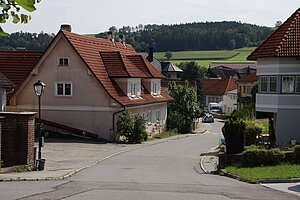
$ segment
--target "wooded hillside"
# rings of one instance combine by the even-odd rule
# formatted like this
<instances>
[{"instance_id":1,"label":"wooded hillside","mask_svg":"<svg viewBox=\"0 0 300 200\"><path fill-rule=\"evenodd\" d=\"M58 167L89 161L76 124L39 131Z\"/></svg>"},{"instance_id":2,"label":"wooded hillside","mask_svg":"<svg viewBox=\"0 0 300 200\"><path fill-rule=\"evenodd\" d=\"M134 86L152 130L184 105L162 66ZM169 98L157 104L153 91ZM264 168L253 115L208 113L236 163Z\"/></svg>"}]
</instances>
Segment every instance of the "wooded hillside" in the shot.
<instances>
[{"instance_id":1,"label":"wooded hillside","mask_svg":"<svg viewBox=\"0 0 300 200\"><path fill-rule=\"evenodd\" d=\"M192 23L173 25L141 25L134 27L124 26L118 29L114 26L109 29L114 32L116 37L120 34L125 35L127 43L132 44L137 51L146 50L150 46L154 47L154 51L174 51L197 50L215 50L232 49L246 47L252 47L257 46L269 36L273 32L273 28L254 25L250 24L235 22L218 22ZM100 33L94 36L97 37L106 38L106 33Z\"/></svg>"}]
</instances>

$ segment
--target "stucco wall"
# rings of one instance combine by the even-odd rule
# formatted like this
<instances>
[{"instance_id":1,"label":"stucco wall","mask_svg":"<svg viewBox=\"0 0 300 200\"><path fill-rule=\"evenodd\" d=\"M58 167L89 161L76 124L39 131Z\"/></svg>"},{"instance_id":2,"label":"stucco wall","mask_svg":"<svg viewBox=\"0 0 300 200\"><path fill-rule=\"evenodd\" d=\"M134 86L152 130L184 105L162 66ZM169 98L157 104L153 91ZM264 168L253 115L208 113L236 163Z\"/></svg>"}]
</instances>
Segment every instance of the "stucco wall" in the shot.
<instances>
[{"instance_id":1,"label":"stucco wall","mask_svg":"<svg viewBox=\"0 0 300 200\"><path fill-rule=\"evenodd\" d=\"M298 73L299 75L299 70L300 60L298 60L295 58L264 58L262 59L258 59L257 64L257 72L256 72L258 76L267 75L281 75L286 74L284 75L296 74Z\"/></svg>"},{"instance_id":2,"label":"stucco wall","mask_svg":"<svg viewBox=\"0 0 300 200\"><path fill-rule=\"evenodd\" d=\"M300 109L279 109L277 113L276 126L275 130L277 139L276 142L277 145L285 145L289 143L291 139L294 139L298 141L296 142L300 142L300 125L299 121L300 117Z\"/></svg>"},{"instance_id":3,"label":"stucco wall","mask_svg":"<svg viewBox=\"0 0 300 200\"><path fill-rule=\"evenodd\" d=\"M237 90L234 90L227 93L227 94L223 96L223 103L222 101L223 110L221 110L225 113L230 113L237 109Z\"/></svg>"},{"instance_id":4,"label":"stucco wall","mask_svg":"<svg viewBox=\"0 0 300 200\"><path fill-rule=\"evenodd\" d=\"M159 127L160 129L160 131L165 130L166 126L167 112L167 104L166 102L164 103L152 104L134 107L129 108L126 110L132 114L139 114L143 116L146 122L146 125L147 131L154 134L159 132ZM156 113L158 109L160 112L160 122L158 127L158 125L156 117ZM148 118L149 111L152 111L151 123L150 121L147 121L147 116Z\"/></svg>"}]
</instances>

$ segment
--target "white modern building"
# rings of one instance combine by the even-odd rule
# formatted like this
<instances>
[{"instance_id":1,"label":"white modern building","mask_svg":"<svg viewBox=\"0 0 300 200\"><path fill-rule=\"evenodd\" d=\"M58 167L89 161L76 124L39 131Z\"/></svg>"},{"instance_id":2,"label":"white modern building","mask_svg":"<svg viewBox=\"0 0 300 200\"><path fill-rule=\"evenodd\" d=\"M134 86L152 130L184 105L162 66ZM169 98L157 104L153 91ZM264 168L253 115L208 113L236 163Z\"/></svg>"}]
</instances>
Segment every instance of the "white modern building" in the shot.
<instances>
[{"instance_id":1,"label":"white modern building","mask_svg":"<svg viewBox=\"0 0 300 200\"><path fill-rule=\"evenodd\" d=\"M293 139L300 143L300 9L299 9L290 17L260 46L248 57L248 59L257 60L257 76L259 76L259 91L256 98L256 111L265 113L267 117L274 117L274 126L276 137L276 145L286 145Z\"/></svg>"}]
</instances>

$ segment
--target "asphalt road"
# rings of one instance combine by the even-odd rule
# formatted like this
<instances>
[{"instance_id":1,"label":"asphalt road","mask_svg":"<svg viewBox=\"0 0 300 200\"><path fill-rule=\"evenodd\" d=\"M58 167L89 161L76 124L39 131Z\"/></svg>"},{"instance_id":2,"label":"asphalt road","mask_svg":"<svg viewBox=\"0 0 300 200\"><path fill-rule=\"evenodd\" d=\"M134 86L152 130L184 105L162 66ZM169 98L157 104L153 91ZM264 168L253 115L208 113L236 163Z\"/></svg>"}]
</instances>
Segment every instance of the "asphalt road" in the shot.
<instances>
[{"instance_id":1,"label":"asphalt road","mask_svg":"<svg viewBox=\"0 0 300 200\"><path fill-rule=\"evenodd\" d=\"M0 183L0 199L11 199L14 197L9 195L3 196L3 192L10 190L15 189L18 194L17 198L34 200L37 199L49 200L60 199L70 200L104 199L122 200L126 199L135 200L139 199L152 200L162 199L165 200L183 199L194 200L205 199L209 200L230 199L272 200L299 199L299 197L269 189L259 185L254 185L241 182L225 177L214 175L204 174L199 167L199 154L207 152L219 143L221 123L215 122L207 133L195 135L190 137L150 146L125 153L119 155L106 160L99 164L80 172L66 181L32 182L22 182ZM23 190L23 198L20 198Z\"/></svg>"}]
</instances>

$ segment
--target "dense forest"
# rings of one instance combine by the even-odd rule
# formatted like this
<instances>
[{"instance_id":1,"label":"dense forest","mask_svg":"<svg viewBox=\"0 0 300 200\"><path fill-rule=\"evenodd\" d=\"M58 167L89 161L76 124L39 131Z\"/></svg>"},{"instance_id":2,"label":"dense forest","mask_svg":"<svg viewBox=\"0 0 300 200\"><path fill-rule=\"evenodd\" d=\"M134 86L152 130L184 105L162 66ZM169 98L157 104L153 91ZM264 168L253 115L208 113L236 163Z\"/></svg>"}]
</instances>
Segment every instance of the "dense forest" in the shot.
<instances>
[{"instance_id":1,"label":"dense forest","mask_svg":"<svg viewBox=\"0 0 300 200\"><path fill-rule=\"evenodd\" d=\"M126 42L134 46L137 51L147 50L150 46L156 51L173 51L196 50L216 50L231 49L245 47L252 47L257 46L269 36L274 29L269 27L263 27L255 25L237 22L213 22L193 23L170 25L141 25L134 27L124 26L119 29L114 26L110 27L110 31L114 32L116 37L121 34L126 37ZM96 35L96 37L105 38L107 33L100 33Z\"/></svg>"},{"instance_id":2,"label":"dense forest","mask_svg":"<svg viewBox=\"0 0 300 200\"><path fill-rule=\"evenodd\" d=\"M126 37L126 42L132 45L138 51L146 50L150 47L154 47L154 51L174 51L197 50L215 50L232 49L244 47L252 47L257 46L269 36L274 29L269 27L265 27L237 22L207 22L203 23L192 23L173 25L140 25L135 27L123 26L122 28L110 27L109 30L115 33L116 37L121 34ZM54 37L54 34L40 33L16 32L7 37L0 37L0 49L5 50L12 50L20 48L30 50L45 50ZM106 38L106 31L95 35L97 37Z\"/></svg>"},{"instance_id":3,"label":"dense forest","mask_svg":"<svg viewBox=\"0 0 300 200\"><path fill-rule=\"evenodd\" d=\"M13 50L17 49L36 50L45 50L55 36L54 34L50 34L44 33L42 32L38 34L37 33L19 32L15 32L17 33L13 33L6 37L0 37L0 49L3 50Z\"/></svg>"}]
</instances>

